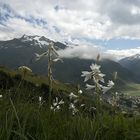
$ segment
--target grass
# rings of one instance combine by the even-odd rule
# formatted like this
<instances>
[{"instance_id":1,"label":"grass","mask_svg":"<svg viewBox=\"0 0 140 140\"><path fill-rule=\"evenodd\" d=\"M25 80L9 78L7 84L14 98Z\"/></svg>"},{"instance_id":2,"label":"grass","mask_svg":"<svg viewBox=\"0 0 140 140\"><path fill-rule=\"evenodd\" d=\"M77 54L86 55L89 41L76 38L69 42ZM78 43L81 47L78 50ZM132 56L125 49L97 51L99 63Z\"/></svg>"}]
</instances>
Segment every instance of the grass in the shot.
<instances>
[{"instance_id":1,"label":"grass","mask_svg":"<svg viewBox=\"0 0 140 140\"><path fill-rule=\"evenodd\" d=\"M41 84L45 82L47 85L47 79L32 75L28 75L19 87L19 81L14 82L14 86L6 87L0 89L0 95L4 95L0 100L0 140L140 140L140 116L126 117L119 113L115 114L111 114L110 111L112 108L102 105L102 110L104 110L97 119L95 112L90 112L83 109L79 109L79 112L73 117L71 110L69 110L67 105L69 104L68 95L71 91L76 92L76 88L72 86L63 84L58 82L54 87L53 93L53 97L60 97L65 99L66 105L63 105L61 110L57 112L52 112L48 106L47 94L47 90L44 96L43 93L44 90L40 89ZM94 106L94 100L84 95L80 97L80 101L86 103L88 107ZM18 73L3 69L4 72L9 73L12 79ZM44 104L40 107L38 99L39 96L43 96L43 100ZM39 87L34 86L39 83ZM103 109L106 108L106 110Z\"/></svg>"},{"instance_id":2,"label":"grass","mask_svg":"<svg viewBox=\"0 0 140 140\"><path fill-rule=\"evenodd\" d=\"M72 115L68 110L64 109L58 112L50 112L46 104L41 107L36 103L26 102L22 100L15 101L12 105L9 99L1 99L0 104L0 140L7 140L11 139L18 140L31 140L29 139L36 140L91 140L140 140L140 118L126 118L119 114L115 116L111 116L105 113L104 113L100 119L94 119L80 113L76 116L72 116Z\"/></svg>"},{"instance_id":3,"label":"grass","mask_svg":"<svg viewBox=\"0 0 140 140\"><path fill-rule=\"evenodd\" d=\"M126 88L122 90L122 93L126 94L124 95L133 96L140 96L140 84L132 83L128 83L126 86Z\"/></svg>"}]
</instances>

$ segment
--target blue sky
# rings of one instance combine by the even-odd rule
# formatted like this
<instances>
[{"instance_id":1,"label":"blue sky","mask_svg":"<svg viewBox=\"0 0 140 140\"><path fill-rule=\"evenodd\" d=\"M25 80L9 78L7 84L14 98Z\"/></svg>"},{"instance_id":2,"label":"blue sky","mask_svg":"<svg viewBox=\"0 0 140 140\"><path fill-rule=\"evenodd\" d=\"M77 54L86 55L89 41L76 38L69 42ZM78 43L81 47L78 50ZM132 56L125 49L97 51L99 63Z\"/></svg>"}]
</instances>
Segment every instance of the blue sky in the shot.
<instances>
[{"instance_id":1,"label":"blue sky","mask_svg":"<svg viewBox=\"0 0 140 140\"><path fill-rule=\"evenodd\" d=\"M43 35L51 39L59 41L65 41L82 45L86 45L95 48L95 52L100 49L107 54L114 55L117 57L124 57L140 53L140 0L131 1L133 0L108 0L108 4L105 0L87 0L89 1L81 0L26 0L22 1L16 0L0 0L0 40L5 40L14 38L22 36L23 34L32 35Z\"/></svg>"}]
</instances>

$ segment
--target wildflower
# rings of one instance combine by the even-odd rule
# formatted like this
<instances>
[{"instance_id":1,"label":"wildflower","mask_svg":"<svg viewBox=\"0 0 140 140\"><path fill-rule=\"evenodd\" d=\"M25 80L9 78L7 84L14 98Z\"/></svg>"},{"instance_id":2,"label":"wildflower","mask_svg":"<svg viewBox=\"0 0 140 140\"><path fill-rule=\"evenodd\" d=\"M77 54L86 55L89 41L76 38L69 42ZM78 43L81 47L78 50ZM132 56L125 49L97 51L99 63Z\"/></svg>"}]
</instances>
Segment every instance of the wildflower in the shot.
<instances>
[{"instance_id":1,"label":"wildflower","mask_svg":"<svg viewBox=\"0 0 140 140\"><path fill-rule=\"evenodd\" d=\"M42 101L42 97L40 95L38 99L39 103L39 106L42 106L43 102Z\"/></svg>"},{"instance_id":2,"label":"wildflower","mask_svg":"<svg viewBox=\"0 0 140 140\"><path fill-rule=\"evenodd\" d=\"M91 64L90 69L92 70L90 71L83 71L81 76L84 77L85 77L84 82L85 82L91 79L92 81L93 79L94 85L92 85L86 84L86 89L88 90L95 89L95 93L97 94L96 98L97 102L96 101L97 105L97 110L100 110L100 103L102 100L102 98L100 98L100 92L102 91L104 93L111 89L114 85L114 82L110 80L108 82L107 86L102 85L103 82L104 84L104 78L105 74L103 74L100 70L101 66L96 64L95 62L95 64ZM100 57L98 54L97 58L97 62L98 61Z\"/></svg>"},{"instance_id":3,"label":"wildflower","mask_svg":"<svg viewBox=\"0 0 140 140\"><path fill-rule=\"evenodd\" d=\"M91 67L91 72L85 71L83 71L81 76L84 77L85 77L84 83L85 82L89 80L89 79L93 79L94 83L96 84L100 81L104 83L104 78L102 78L106 75L102 73L101 74L100 67L102 66L95 64L91 64L90 69Z\"/></svg>"},{"instance_id":4,"label":"wildflower","mask_svg":"<svg viewBox=\"0 0 140 140\"><path fill-rule=\"evenodd\" d=\"M36 59L36 61L40 60L42 57L43 59L43 57L48 55L48 51L47 51L43 53L39 55L40 54L35 53Z\"/></svg>"},{"instance_id":5,"label":"wildflower","mask_svg":"<svg viewBox=\"0 0 140 140\"><path fill-rule=\"evenodd\" d=\"M85 77L85 78L84 82L89 81L87 80L91 79L92 73L87 71L82 71L82 75L80 76L84 77Z\"/></svg>"},{"instance_id":6,"label":"wildflower","mask_svg":"<svg viewBox=\"0 0 140 140\"><path fill-rule=\"evenodd\" d=\"M79 96L75 95L72 91L69 96L70 99L77 98Z\"/></svg>"},{"instance_id":7,"label":"wildflower","mask_svg":"<svg viewBox=\"0 0 140 140\"><path fill-rule=\"evenodd\" d=\"M69 108L71 111L72 109L72 115L74 115L80 110L76 109L76 108L74 104L72 103L70 103Z\"/></svg>"},{"instance_id":8,"label":"wildflower","mask_svg":"<svg viewBox=\"0 0 140 140\"><path fill-rule=\"evenodd\" d=\"M59 57L55 59L53 59L53 63L54 62L60 61L63 62L63 60Z\"/></svg>"},{"instance_id":9,"label":"wildflower","mask_svg":"<svg viewBox=\"0 0 140 140\"><path fill-rule=\"evenodd\" d=\"M32 71L29 67L25 66L21 66L17 69L23 72L32 72Z\"/></svg>"},{"instance_id":10,"label":"wildflower","mask_svg":"<svg viewBox=\"0 0 140 140\"><path fill-rule=\"evenodd\" d=\"M80 107L86 106L85 105L85 104L81 104Z\"/></svg>"},{"instance_id":11,"label":"wildflower","mask_svg":"<svg viewBox=\"0 0 140 140\"><path fill-rule=\"evenodd\" d=\"M50 55L51 59L52 62L56 62L60 60L61 62L64 60L62 60L57 52L53 46L53 43L51 42L49 47L48 50L41 54L35 53L36 58L36 62L37 61L43 58L48 56L49 55Z\"/></svg>"},{"instance_id":12,"label":"wildflower","mask_svg":"<svg viewBox=\"0 0 140 140\"><path fill-rule=\"evenodd\" d=\"M0 95L0 98L4 97L2 96L4 95Z\"/></svg>"},{"instance_id":13,"label":"wildflower","mask_svg":"<svg viewBox=\"0 0 140 140\"><path fill-rule=\"evenodd\" d=\"M109 80L107 86L106 88L106 86L102 86L102 90L104 94L105 93L109 90L114 86L114 82L111 80Z\"/></svg>"},{"instance_id":14,"label":"wildflower","mask_svg":"<svg viewBox=\"0 0 140 140\"><path fill-rule=\"evenodd\" d=\"M116 97L118 94L118 92L115 92Z\"/></svg>"},{"instance_id":15,"label":"wildflower","mask_svg":"<svg viewBox=\"0 0 140 140\"><path fill-rule=\"evenodd\" d=\"M78 93L81 94L84 92L81 90L79 90Z\"/></svg>"},{"instance_id":16,"label":"wildflower","mask_svg":"<svg viewBox=\"0 0 140 140\"><path fill-rule=\"evenodd\" d=\"M57 52L53 46L54 46L53 42L50 42L49 47L48 45L48 50L45 52L41 54L37 54L36 52L35 56L36 54L36 60L40 60L42 58L46 56L48 57L48 74L49 88L49 104L51 107L51 93L53 85L51 84L53 83L52 80L53 80L52 67L53 62L57 62L58 60L62 61L62 60Z\"/></svg>"},{"instance_id":17,"label":"wildflower","mask_svg":"<svg viewBox=\"0 0 140 140\"><path fill-rule=\"evenodd\" d=\"M64 101L62 100L58 103L59 105L64 104Z\"/></svg>"},{"instance_id":18,"label":"wildflower","mask_svg":"<svg viewBox=\"0 0 140 140\"><path fill-rule=\"evenodd\" d=\"M113 87L114 86L114 82L111 80L109 80L108 83L108 87Z\"/></svg>"},{"instance_id":19,"label":"wildflower","mask_svg":"<svg viewBox=\"0 0 140 140\"><path fill-rule=\"evenodd\" d=\"M21 66L17 69L23 73L23 77L24 76L28 73L32 73L32 71L29 67L25 66Z\"/></svg>"},{"instance_id":20,"label":"wildflower","mask_svg":"<svg viewBox=\"0 0 140 140\"><path fill-rule=\"evenodd\" d=\"M90 107L90 109L96 110L96 108L94 107Z\"/></svg>"},{"instance_id":21,"label":"wildflower","mask_svg":"<svg viewBox=\"0 0 140 140\"><path fill-rule=\"evenodd\" d=\"M53 105L51 105L50 109L54 111L54 112L61 109L60 106L60 105L64 104L64 101L62 100L59 101L57 96L54 101L53 99Z\"/></svg>"},{"instance_id":22,"label":"wildflower","mask_svg":"<svg viewBox=\"0 0 140 140\"><path fill-rule=\"evenodd\" d=\"M92 85L86 84L86 90L90 90L95 88L95 85Z\"/></svg>"},{"instance_id":23,"label":"wildflower","mask_svg":"<svg viewBox=\"0 0 140 140\"><path fill-rule=\"evenodd\" d=\"M74 109L75 107L76 106L72 103L70 103L69 108L70 109Z\"/></svg>"},{"instance_id":24,"label":"wildflower","mask_svg":"<svg viewBox=\"0 0 140 140\"><path fill-rule=\"evenodd\" d=\"M43 101L42 100L42 97L40 95L39 97L39 102Z\"/></svg>"},{"instance_id":25,"label":"wildflower","mask_svg":"<svg viewBox=\"0 0 140 140\"><path fill-rule=\"evenodd\" d=\"M91 64L90 69L91 67L91 70L96 72L100 72L100 67L102 66L95 64Z\"/></svg>"},{"instance_id":26,"label":"wildflower","mask_svg":"<svg viewBox=\"0 0 140 140\"><path fill-rule=\"evenodd\" d=\"M77 99L73 101L75 102L73 103L77 103L78 101L78 99Z\"/></svg>"}]
</instances>

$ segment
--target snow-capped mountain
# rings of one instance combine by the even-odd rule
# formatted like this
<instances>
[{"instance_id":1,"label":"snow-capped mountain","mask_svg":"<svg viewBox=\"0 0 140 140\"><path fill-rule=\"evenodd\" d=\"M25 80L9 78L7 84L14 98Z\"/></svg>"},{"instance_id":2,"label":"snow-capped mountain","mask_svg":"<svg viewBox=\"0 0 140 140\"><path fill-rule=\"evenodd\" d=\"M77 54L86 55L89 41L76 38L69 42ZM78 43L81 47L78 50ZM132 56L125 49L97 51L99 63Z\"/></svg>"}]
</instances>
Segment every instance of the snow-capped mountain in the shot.
<instances>
[{"instance_id":1,"label":"snow-capped mountain","mask_svg":"<svg viewBox=\"0 0 140 140\"><path fill-rule=\"evenodd\" d=\"M64 44L60 42L56 42L47 38L43 36L31 36L23 35L23 36L19 38L15 38L11 40L4 41L0 41L0 65L8 66L12 68L16 68L21 65L30 65L30 63L33 63L35 57L35 53L39 53L39 54L44 52L47 51L48 44L51 42L53 42L55 47L55 49L64 49L68 47Z\"/></svg>"},{"instance_id":2,"label":"snow-capped mountain","mask_svg":"<svg viewBox=\"0 0 140 140\"><path fill-rule=\"evenodd\" d=\"M19 39L23 42L30 42L32 46L33 45L38 45L40 48L45 47L47 46L45 45L49 45L49 44L52 40L49 39L44 37L45 36L36 36L38 35L34 36L30 36L24 35L20 38Z\"/></svg>"},{"instance_id":3,"label":"snow-capped mountain","mask_svg":"<svg viewBox=\"0 0 140 140\"><path fill-rule=\"evenodd\" d=\"M56 49L65 49L67 46L64 44L60 42L56 42L47 38L43 36L34 35L34 36L23 35L21 38L15 38L11 40L5 41L0 41L0 49L16 48L24 48L28 47L33 48L31 47L38 48L44 48L46 49L50 42L53 42Z\"/></svg>"},{"instance_id":4,"label":"snow-capped mountain","mask_svg":"<svg viewBox=\"0 0 140 140\"><path fill-rule=\"evenodd\" d=\"M134 54L136 55L132 55L132 56L121 59L120 61L132 61L140 59L140 54Z\"/></svg>"},{"instance_id":5,"label":"snow-capped mountain","mask_svg":"<svg viewBox=\"0 0 140 140\"><path fill-rule=\"evenodd\" d=\"M121 59L119 62L120 64L130 70L137 75L140 76L140 54L135 54L135 55Z\"/></svg>"}]
</instances>

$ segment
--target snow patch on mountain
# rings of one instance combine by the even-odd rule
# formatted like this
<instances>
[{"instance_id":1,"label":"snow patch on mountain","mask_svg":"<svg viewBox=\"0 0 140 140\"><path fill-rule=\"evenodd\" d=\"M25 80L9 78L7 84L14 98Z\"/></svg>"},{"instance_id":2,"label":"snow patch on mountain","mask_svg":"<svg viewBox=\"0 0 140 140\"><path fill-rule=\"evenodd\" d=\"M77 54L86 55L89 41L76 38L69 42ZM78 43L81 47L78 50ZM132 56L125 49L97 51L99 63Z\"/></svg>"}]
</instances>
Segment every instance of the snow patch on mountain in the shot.
<instances>
[{"instance_id":1,"label":"snow patch on mountain","mask_svg":"<svg viewBox=\"0 0 140 140\"><path fill-rule=\"evenodd\" d=\"M124 58L121 60L119 61L125 61L123 60L128 61L126 60L130 61L139 60L140 58L140 54L137 54L133 55L129 57Z\"/></svg>"},{"instance_id":2,"label":"snow patch on mountain","mask_svg":"<svg viewBox=\"0 0 140 140\"><path fill-rule=\"evenodd\" d=\"M51 40L48 39L42 36L36 36L38 35L32 36L23 35L21 38L18 38L23 42L31 42L31 45L36 45L40 47L40 48L48 46L51 41Z\"/></svg>"}]
</instances>

